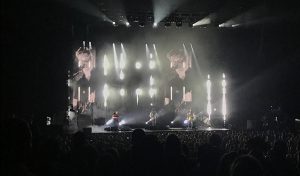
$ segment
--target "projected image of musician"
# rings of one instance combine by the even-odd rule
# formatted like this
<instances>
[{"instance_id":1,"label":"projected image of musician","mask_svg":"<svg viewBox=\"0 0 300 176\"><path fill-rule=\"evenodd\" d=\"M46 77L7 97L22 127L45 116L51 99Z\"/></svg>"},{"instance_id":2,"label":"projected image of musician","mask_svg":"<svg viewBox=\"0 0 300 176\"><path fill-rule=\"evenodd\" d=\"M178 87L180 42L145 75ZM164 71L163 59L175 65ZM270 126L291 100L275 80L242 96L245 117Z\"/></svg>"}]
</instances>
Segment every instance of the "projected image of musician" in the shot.
<instances>
[{"instance_id":1,"label":"projected image of musician","mask_svg":"<svg viewBox=\"0 0 300 176\"><path fill-rule=\"evenodd\" d=\"M171 50L167 55L170 65L170 72L168 76L167 81L165 88L165 93L164 104L173 107L176 113L182 113L184 117L191 106L192 100L192 87L191 85L193 81L192 78L192 72L191 65L192 67L191 57L184 53L184 51L180 49L174 49L176 50Z\"/></svg>"},{"instance_id":2,"label":"projected image of musician","mask_svg":"<svg viewBox=\"0 0 300 176\"><path fill-rule=\"evenodd\" d=\"M91 104L91 103L95 101L95 91L94 87L95 77L94 71L95 65L95 57L92 51L92 50L91 46L87 47L83 46L78 49L75 54L76 58L77 65L76 66L75 73L73 74L73 78L75 82L76 87L75 85L73 92L73 106L81 112L86 112L89 108Z\"/></svg>"}]
</instances>

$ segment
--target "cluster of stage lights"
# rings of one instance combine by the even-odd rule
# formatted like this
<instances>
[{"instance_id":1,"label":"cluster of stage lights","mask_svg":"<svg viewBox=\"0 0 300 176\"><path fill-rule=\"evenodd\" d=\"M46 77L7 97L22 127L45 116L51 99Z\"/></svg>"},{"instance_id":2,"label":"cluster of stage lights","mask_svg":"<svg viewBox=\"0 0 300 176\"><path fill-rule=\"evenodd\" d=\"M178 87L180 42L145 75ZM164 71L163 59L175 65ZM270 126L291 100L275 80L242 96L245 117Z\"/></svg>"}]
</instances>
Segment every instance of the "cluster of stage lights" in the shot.
<instances>
[{"instance_id":1,"label":"cluster of stage lights","mask_svg":"<svg viewBox=\"0 0 300 176\"><path fill-rule=\"evenodd\" d=\"M205 26L211 24L211 22L212 20L208 18L204 18L204 19L198 21L194 23L189 24L190 27L195 27L200 26L198 27ZM229 22L225 22L223 23L222 23L218 25L216 25L220 28L227 28L231 27L233 28L241 26L242 25L237 23L233 24ZM158 23L156 22L155 21L152 25L153 28L157 28L158 27ZM182 26L182 22L176 22L176 27L180 27ZM166 22L164 26L166 27L171 26L171 22ZM125 26L127 27L131 27L130 23L129 22L125 22ZM113 23L112 21L113 26L117 26L117 23L113 21ZM142 27L144 27L144 25L139 25Z\"/></svg>"},{"instance_id":2,"label":"cluster of stage lights","mask_svg":"<svg viewBox=\"0 0 300 176\"><path fill-rule=\"evenodd\" d=\"M118 54L116 47L116 46L113 42L113 61L114 69L119 77L120 81L125 79L125 74L124 70L126 69L126 63L127 59L125 50L123 45L121 42L121 52ZM156 66L157 58L155 61L153 55L149 50L147 43L146 46L146 57L147 55L149 65L148 65L150 70L152 70L156 68ZM107 56L108 55L104 54L102 65L103 69L103 72L104 76L108 76L111 65L110 60ZM148 93L151 99L157 94L157 89L153 86L155 85L155 81L152 75L150 75L149 80L149 84ZM103 87L104 107L107 107L107 101L110 94L115 96L115 93L111 93L112 89L108 87L107 83L105 83ZM142 95L143 95L143 91L141 88L137 88L135 91L137 105L139 104L139 100ZM135 69L140 70L143 66L142 62L138 61L135 64ZM120 88L119 91L120 96L123 97L126 95L126 91L124 88ZM155 49L155 44L153 44L154 52L157 57L156 47ZM152 107L153 103L151 103Z\"/></svg>"},{"instance_id":3,"label":"cluster of stage lights","mask_svg":"<svg viewBox=\"0 0 300 176\"><path fill-rule=\"evenodd\" d=\"M223 72L221 84L222 88L222 113L221 111L223 118L224 126L225 126L227 114L226 96L226 82L225 78L226 78L224 73ZM210 78L210 74L209 76L208 74L206 83L207 95L207 108L206 110L208 117L209 122L211 119L212 110L211 99L211 90L212 84ZM183 122L184 124L188 124L189 120L185 119ZM175 120L171 121L171 125L172 124L176 123L174 122L180 120L178 119L176 120ZM215 111L218 109L214 108L213 111ZM172 89L171 90L172 92Z\"/></svg>"}]
</instances>

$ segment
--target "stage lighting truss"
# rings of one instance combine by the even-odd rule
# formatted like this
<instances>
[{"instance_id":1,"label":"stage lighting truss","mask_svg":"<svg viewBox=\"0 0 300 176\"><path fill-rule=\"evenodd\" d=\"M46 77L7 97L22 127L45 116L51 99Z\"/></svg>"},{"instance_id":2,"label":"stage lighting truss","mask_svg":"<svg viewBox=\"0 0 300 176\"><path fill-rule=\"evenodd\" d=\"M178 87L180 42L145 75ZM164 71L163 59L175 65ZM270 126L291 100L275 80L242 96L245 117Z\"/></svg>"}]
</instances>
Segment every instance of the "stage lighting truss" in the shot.
<instances>
[{"instance_id":1,"label":"stage lighting truss","mask_svg":"<svg viewBox=\"0 0 300 176\"><path fill-rule=\"evenodd\" d=\"M205 17L206 13L202 12L198 13L189 13L179 12L173 13L166 17L161 21L157 22L154 21L154 15L153 13L145 12L133 12L129 13L127 12L125 16L123 12L107 11L105 15L114 22L113 26L117 26L120 25L120 26L124 25L128 27L135 26L145 27L148 23L149 25L155 28L159 26L159 23L161 23L166 27L171 27L173 22L174 23L176 27L180 27L184 24L188 24L189 27L193 27L193 25L195 22L200 20Z\"/></svg>"}]
</instances>

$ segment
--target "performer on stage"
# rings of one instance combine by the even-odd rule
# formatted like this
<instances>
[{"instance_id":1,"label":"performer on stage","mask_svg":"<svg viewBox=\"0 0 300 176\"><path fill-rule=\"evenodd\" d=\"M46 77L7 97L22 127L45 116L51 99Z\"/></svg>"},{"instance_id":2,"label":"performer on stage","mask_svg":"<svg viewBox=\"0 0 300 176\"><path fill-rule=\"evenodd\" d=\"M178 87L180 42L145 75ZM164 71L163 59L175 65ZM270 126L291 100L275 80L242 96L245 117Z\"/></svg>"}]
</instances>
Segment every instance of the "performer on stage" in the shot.
<instances>
[{"instance_id":1,"label":"performer on stage","mask_svg":"<svg viewBox=\"0 0 300 176\"><path fill-rule=\"evenodd\" d=\"M190 109L187 114L186 117L187 122L188 124L188 128L192 128L191 129L195 126L193 126L193 122L195 119L195 115L192 111L192 109Z\"/></svg>"},{"instance_id":2,"label":"performer on stage","mask_svg":"<svg viewBox=\"0 0 300 176\"><path fill-rule=\"evenodd\" d=\"M149 115L150 120L149 120L152 124L152 126L156 126L156 120L158 115L157 112L153 109L152 109Z\"/></svg>"},{"instance_id":3,"label":"performer on stage","mask_svg":"<svg viewBox=\"0 0 300 176\"><path fill-rule=\"evenodd\" d=\"M118 129L119 123L119 114L117 110L116 113L115 111L112 115L112 117L113 123L112 121L113 127L117 127Z\"/></svg>"}]
</instances>

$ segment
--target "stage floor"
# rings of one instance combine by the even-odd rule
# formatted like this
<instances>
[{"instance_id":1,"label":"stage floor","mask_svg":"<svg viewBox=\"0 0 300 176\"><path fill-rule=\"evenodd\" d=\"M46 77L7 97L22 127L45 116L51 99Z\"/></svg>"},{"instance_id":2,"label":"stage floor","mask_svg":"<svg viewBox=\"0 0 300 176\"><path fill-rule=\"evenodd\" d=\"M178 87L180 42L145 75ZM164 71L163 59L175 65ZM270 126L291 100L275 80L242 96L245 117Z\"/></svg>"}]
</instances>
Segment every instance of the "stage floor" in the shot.
<instances>
[{"instance_id":1,"label":"stage floor","mask_svg":"<svg viewBox=\"0 0 300 176\"><path fill-rule=\"evenodd\" d=\"M179 128L175 128L161 129L149 130L151 129L140 128L143 129L145 132L149 133L154 132L170 132L175 131L177 132L182 131L182 132L189 131L223 131L230 130L226 128L222 128L206 127L198 127L193 129ZM121 130L116 131L112 131L104 130L109 126L104 125L102 126L92 125L94 126L89 126L89 129L90 127L92 131L90 132L95 133L130 133L135 129L133 128L127 128L125 129L121 127Z\"/></svg>"}]
</instances>

